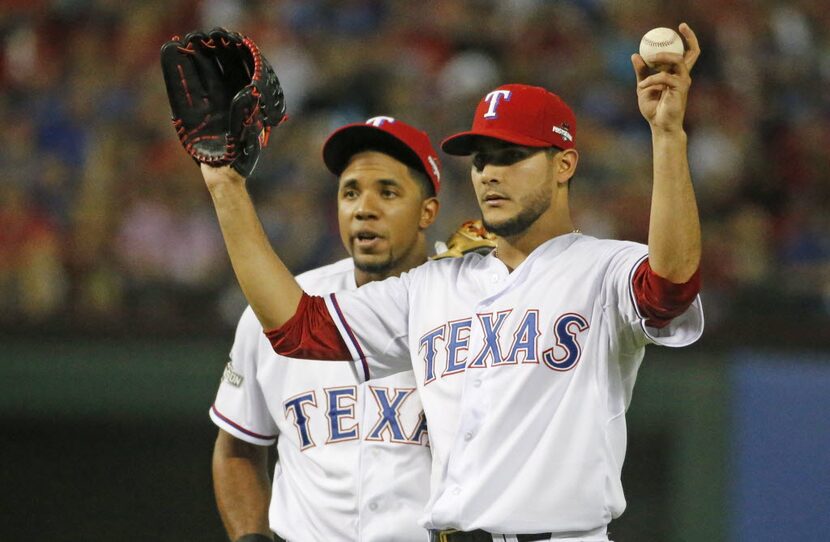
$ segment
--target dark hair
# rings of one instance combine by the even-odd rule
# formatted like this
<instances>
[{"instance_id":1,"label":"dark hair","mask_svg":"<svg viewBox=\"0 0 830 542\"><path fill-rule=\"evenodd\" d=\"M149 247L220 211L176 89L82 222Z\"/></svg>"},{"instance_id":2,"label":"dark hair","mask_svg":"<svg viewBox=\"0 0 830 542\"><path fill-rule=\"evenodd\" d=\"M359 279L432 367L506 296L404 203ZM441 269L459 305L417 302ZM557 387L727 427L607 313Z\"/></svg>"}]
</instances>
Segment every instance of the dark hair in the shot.
<instances>
[{"instance_id":1,"label":"dark hair","mask_svg":"<svg viewBox=\"0 0 830 542\"><path fill-rule=\"evenodd\" d=\"M382 141L373 141L355 148L347 161L360 152L373 151L379 152L385 154L406 165L413 180L418 184L422 194L422 200L436 196L435 188L420 159L414 152L402 143L398 144L386 144Z\"/></svg>"},{"instance_id":2,"label":"dark hair","mask_svg":"<svg viewBox=\"0 0 830 542\"><path fill-rule=\"evenodd\" d=\"M423 168L417 168L410 166L407 167L412 178L418 185L421 191L422 199L423 200L436 196L434 186L427 174L423 170Z\"/></svg>"}]
</instances>

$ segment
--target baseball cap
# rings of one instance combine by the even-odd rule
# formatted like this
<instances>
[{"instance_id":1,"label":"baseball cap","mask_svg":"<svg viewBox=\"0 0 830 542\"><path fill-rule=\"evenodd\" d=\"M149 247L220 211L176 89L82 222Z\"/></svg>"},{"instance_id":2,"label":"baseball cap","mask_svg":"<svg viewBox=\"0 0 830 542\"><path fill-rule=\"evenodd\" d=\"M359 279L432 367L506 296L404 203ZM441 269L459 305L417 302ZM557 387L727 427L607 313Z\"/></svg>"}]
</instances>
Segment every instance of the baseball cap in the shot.
<instances>
[{"instance_id":1,"label":"baseball cap","mask_svg":"<svg viewBox=\"0 0 830 542\"><path fill-rule=\"evenodd\" d=\"M362 123L353 123L340 128L330 135L323 147L323 160L329 170L336 175L340 175L354 154L369 149L386 153L409 166L424 172L431 181L436 194L440 191L440 160L427 134L397 119L386 116L376 116Z\"/></svg>"},{"instance_id":2,"label":"baseball cap","mask_svg":"<svg viewBox=\"0 0 830 542\"><path fill-rule=\"evenodd\" d=\"M442 142L441 147L447 154L463 156L473 153L475 140L479 137L491 138L529 147L556 147L562 149L574 148L576 129L576 121L574 113L566 103L558 96L541 87L519 84L508 84L499 87L485 95L477 106L471 130L450 136Z\"/></svg>"}]
</instances>

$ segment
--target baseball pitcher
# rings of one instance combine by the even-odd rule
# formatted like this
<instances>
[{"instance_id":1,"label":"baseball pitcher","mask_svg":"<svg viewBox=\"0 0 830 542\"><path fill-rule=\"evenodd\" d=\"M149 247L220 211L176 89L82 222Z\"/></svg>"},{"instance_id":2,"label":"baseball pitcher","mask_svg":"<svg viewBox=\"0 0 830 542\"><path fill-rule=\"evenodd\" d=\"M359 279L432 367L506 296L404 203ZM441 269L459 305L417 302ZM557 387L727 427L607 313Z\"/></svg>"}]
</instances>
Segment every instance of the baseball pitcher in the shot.
<instances>
[{"instance_id":1,"label":"baseball pitcher","mask_svg":"<svg viewBox=\"0 0 830 542\"><path fill-rule=\"evenodd\" d=\"M667 69L652 74L639 54L632 55L639 109L652 131L653 181L648 245L594 238L580 233L570 218L569 185L578 165L576 117L560 96L539 87L506 84L484 95L475 110L471 130L445 139L444 152L471 157L471 177L485 227L498 237L492 253L433 261L395 277L352 291L317 297L304 293L269 247L253 236L258 221L239 177L227 169L204 171L239 282L277 352L294 357L337 360L349 356L363 379L382 377L412 368L428 421L433 457L429 500L421 521L435 541L520 540L608 541L607 524L626 507L620 480L626 444L625 414L646 345L686 346L702 334L703 319L699 296L700 226L688 164L683 121L691 82L690 70L701 53L694 32L684 23L679 29L689 45L684 55L663 53L651 60Z\"/></svg>"}]
</instances>

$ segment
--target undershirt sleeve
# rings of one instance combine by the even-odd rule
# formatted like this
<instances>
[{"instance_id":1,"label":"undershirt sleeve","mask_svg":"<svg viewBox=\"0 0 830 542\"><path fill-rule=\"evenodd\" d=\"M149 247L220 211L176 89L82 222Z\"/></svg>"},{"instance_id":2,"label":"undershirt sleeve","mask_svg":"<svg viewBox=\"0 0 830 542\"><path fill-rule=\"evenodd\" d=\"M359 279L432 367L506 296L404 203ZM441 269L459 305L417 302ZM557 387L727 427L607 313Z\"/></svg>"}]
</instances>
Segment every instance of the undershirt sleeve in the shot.
<instances>
[{"instance_id":1,"label":"undershirt sleeve","mask_svg":"<svg viewBox=\"0 0 830 542\"><path fill-rule=\"evenodd\" d=\"M286 357L305 359L342 361L351 359L351 355L327 309L324 298L317 296L310 296L304 292L294 315L281 327L265 332L275 352Z\"/></svg>"},{"instance_id":2,"label":"undershirt sleeve","mask_svg":"<svg viewBox=\"0 0 830 542\"><path fill-rule=\"evenodd\" d=\"M690 307L700 290L701 284L699 268L687 282L680 284L674 283L658 275L651 269L648 259L644 259L637 268L632 279L632 285L635 299L640 312L644 318L647 326L660 329L668 325L673 319L682 314Z\"/></svg>"},{"instance_id":3,"label":"undershirt sleeve","mask_svg":"<svg viewBox=\"0 0 830 542\"><path fill-rule=\"evenodd\" d=\"M338 361L349 360L353 361L361 379L379 378L411 369L408 340L409 318L409 271L398 277L391 277L384 280L371 282L355 290L346 290L326 295L322 297L303 295L293 316L279 328L265 332L276 353L293 358Z\"/></svg>"}]
</instances>

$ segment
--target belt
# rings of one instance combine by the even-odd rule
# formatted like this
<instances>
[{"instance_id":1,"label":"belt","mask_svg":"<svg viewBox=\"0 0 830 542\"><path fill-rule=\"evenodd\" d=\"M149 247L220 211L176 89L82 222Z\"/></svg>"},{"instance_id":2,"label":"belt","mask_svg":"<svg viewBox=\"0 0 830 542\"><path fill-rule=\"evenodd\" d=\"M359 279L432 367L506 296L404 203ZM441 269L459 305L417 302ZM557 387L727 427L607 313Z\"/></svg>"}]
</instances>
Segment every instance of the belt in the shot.
<instances>
[{"instance_id":1,"label":"belt","mask_svg":"<svg viewBox=\"0 0 830 542\"><path fill-rule=\"evenodd\" d=\"M497 535L481 530L465 532L452 529L446 530L430 530L430 542L491 542L504 540L506 541L515 540L519 542L528 542L550 540L552 533L521 534L515 535Z\"/></svg>"},{"instance_id":2,"label":"belt","mask_svg":"<svg viewBox=\"0 0 830 542\"><path fill-rule=\"evenodd\" d=\"M266 535L258 533L251 533L244 535L236 540L236 542L260 542L264 541L273 542L287 542L277 534L272 532L270 537Z\"/></svg>"}]
</instances>

